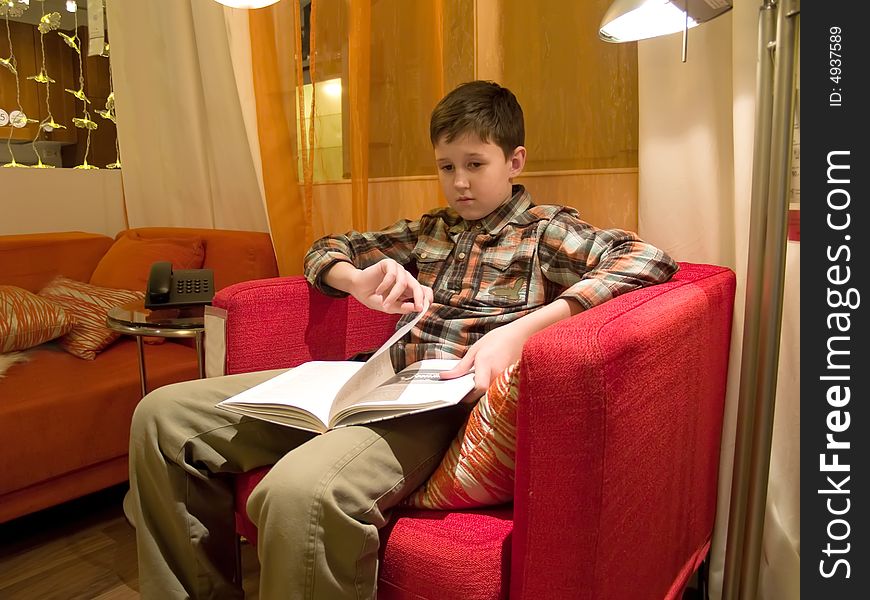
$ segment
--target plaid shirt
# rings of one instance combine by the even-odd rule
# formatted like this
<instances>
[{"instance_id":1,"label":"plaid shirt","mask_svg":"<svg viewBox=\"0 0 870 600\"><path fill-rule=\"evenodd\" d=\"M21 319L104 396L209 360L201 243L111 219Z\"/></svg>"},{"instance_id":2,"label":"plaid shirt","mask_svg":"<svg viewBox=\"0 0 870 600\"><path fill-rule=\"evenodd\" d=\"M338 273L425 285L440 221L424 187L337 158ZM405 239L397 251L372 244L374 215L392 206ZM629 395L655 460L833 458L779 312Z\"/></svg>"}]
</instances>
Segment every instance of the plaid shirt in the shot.
<instances>
[{"instance_id":1,"label":"plaid shirt","mask_svg":"<svg viewBox=\"0 0 870 600\"><path fill-rule=\"evenodd\" d=\"M304 273L310 283L325 294L336 296L347 295L323 283L323 276L334 263L345 260L362 269L389 257L417 273L418 282L433 289L434 301L426 315L421 318L408 335L391 349L393 364L397 369L425 358L461 357L475 341L494 328L513 321L561 297L576 300L585 310L642 286L665 282L677 271L677 264L662 251L640 240L634 233L617 229L601 230L581 220L574 208L533 204L529 193L521 185L514 185L512 198L481 220L468 222L450 208L436 208L415 221L403 220L381 231L323 237L314 243L305 258ZM398 327L414 318L412 314L401 317Z\"/></svg>"}]
</instances>

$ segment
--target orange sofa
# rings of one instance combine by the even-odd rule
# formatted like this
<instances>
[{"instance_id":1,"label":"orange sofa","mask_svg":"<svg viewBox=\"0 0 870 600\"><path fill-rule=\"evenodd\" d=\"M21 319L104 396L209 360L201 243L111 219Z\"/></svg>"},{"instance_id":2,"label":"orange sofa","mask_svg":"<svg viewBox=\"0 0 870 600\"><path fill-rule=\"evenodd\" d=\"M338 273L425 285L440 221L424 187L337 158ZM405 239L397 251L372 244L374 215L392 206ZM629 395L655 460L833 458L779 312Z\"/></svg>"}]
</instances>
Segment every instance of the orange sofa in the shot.
<instances>
[{"instance_id":1,"label":"orange sofa","mask_svg":"<svg viewBox=\"0 0 870 600\"><path fill-rule=\"evenodd\" d=\"M0 523L126 481L129 426L132 413L141 396L136 341L124 335L92 360L82 360L60 349L54 341L27 350L29 360L13 365L0 380ZM118 240L132 235L139 239L200 239L204 251L203 268L213 269L216 290L241 281L277 276L277 266L268 233L186 228L139 228L120 232L115 239L101 235L77 232L0 236L0 285L16 286L36 293L57 275L87 283L102 258ZM196 350L182 340L170 340L165 343L145 346L148 389L197 376Z\"/></svg>"}]
</instances>

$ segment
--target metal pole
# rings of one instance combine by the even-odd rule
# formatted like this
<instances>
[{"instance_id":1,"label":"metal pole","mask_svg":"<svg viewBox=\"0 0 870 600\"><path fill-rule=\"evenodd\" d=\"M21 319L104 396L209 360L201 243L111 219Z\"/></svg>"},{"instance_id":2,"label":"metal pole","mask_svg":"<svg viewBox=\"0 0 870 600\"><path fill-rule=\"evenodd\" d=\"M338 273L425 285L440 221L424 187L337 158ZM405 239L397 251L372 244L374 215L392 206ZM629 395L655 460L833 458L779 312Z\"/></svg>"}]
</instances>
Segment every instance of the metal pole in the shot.
<instances>
[{"instance_id":1,"label":"metal pole","mask_svg":"<svg viewBox=\"0 0 870 600\"><path fill-rule=\"evenodd\" d=\"M757 387L758 401L755 408L755 424L750 462L749 492L740 582L740 598L752 599L756 597L767 494L782 320L787 240L787 222L790 174L790 163L794 117L795 64L800 6L799 0L783 0L779 9L775 60L771 152L771 185L768 203L767 238L765 258L765 284L762 295L762 312L764 316L759 339L759 375Z\"/></svg>"},{"instance_id":2,"label":"metal pole","mask_svg":"<svg viewBox=\"0 0 870 600\"><path fill-rule=\"evenodd\" d=\"M755 122L749 240L739 394L726 549L723 577L722 600L736 599L737 583L740 578L740 555L743 548L751 443L754 426L754 405L758 374L759 335L761 316L761 302L764 279L764 249L767 224L767 202L770 178L771 126L773 99L773 61L771 44L775 38L776 6L774 0L763 0L759 10L758 62L757 68Z\"/></svg>"},{"instance_id":3,"label":"metal pole","mask_svg":"<svg viewBox=\"0 0 870 600\"><path fill-rule=\"evenodd\" d=\"M145 362L143 342L142 336L136 335L137 350L139 362L140 388L142 398L144 398L147 393L147 384Z\"/></svg>"}]
</instances>

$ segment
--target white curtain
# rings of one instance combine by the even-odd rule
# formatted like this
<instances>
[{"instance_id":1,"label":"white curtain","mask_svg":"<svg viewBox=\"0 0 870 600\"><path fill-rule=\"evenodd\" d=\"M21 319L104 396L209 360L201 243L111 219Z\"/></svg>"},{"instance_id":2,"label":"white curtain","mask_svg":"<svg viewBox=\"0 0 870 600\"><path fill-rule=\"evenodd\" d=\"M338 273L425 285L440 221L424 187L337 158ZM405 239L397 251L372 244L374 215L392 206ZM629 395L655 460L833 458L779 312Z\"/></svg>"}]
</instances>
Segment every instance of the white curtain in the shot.
<instances>
[{"instance_id":1,"label":"white curtain","mask_svg":"<svg viewBox=\"0 0 870 600\"><path fill-rule=\"evenodd\" d=\"M689 32L687 63L681 63L681 34L639 42L639 234L667 250L678 260L719 264L734 269L738 279L720 467L719 501L711 555L710 598L721 597L734 447L749 231L758 35L758 2L738 1L730 12ZM767 600L799 598L799 327L799 243L788 243L785 302L772 453L758 597Z\"/></svg>"},{"instance_id":2,"label":"white curtain","mask_svg":"<svg viewBox=\"0 0 870 600\"><path fill-rule=\"evenodd\" d=\"M142 1L108 0L107 13L124 191L130 226L176 226L268 231L263 198L250 66L247 11L228 10L212 0L154 0ZM246 75L237 81L234 64Z\"/></svg>"}]
</instances>

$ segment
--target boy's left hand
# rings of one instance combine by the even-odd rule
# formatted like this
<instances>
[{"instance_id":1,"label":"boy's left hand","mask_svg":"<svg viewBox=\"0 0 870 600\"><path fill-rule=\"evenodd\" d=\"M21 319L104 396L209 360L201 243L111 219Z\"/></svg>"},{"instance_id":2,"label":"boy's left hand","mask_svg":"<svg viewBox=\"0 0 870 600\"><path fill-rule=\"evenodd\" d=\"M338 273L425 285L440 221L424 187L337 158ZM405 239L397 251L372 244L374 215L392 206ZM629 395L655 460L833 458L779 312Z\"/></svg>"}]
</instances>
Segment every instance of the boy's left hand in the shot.
<instances>
[{"instance_id":1,"label":"boy's left hand","mask_svg":"<svg viewBox=\"0 0 870 600\"><path fill-rule=\"evenodd\" d=\"M473 402L483 396L487 391L491 383L508 367L520 359L523 345L530 335L521 328L512 327L513 323L492 330L487 333L470 347L465 355L453 369L440 373L441 379L453 379L466 374L473 369L475 388L463 398L463 402Z\"/></svg>"},{"instance_id":2,"label":"boy's left hand","mask_svg":"<svg viewBox=\"0 0 870 600\"><path fill-rule=\"evenodd\" d=\"M476 400L486 393L491 382L512 364L520 359L523 345L534 333L556 322L583 311L579 302L563 298L558 298L551 303L512 322L489 331L468 349L465 355L453 369L441 373L441 379L451 379L464 375L473 369L475 388L462 400L467 403Z\"/></svg>"}]
</instances>

